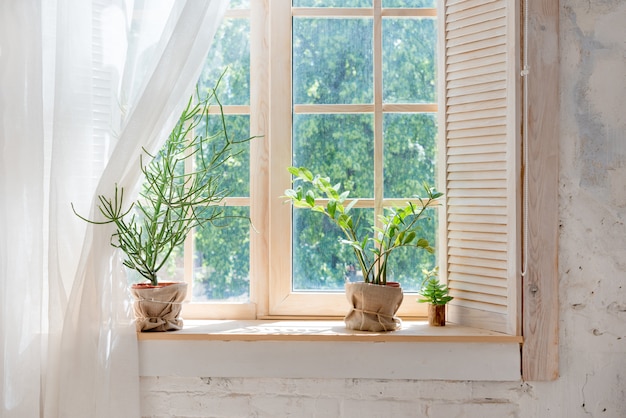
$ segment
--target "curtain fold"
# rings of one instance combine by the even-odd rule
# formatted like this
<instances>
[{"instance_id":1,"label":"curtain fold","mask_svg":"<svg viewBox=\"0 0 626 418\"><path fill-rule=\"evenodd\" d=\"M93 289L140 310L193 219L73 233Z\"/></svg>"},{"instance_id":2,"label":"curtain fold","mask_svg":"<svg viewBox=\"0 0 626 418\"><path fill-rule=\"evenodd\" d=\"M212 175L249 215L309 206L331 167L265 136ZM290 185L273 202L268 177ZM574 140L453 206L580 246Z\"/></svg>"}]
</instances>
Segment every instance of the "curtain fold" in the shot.
<instances>
[{"instance_id":1,"label":"curtain fold","mask_svg":"<svg viewBox=\"0 0 626 418\"><path fill-rule=\"evenodd\" d=\"M0 368L0 399L2 403L1 417L9 410L11 417L29 417L38 415L42 342L40 335L43 302L42 275L44 270L43 259L43 211L37 210L43 206L43 176L44 150L42 146L43 130L43 105L41 94L41 32L39 26L30 27L30 20L41 19L41 8L37 1L27 0L23 2L0 2L0 279L0 354L2 361Z\"/></svg>"},{"instance_id":2,"label":"curtain fold","mask_svg":"<svg viewBox=\"0 0 626 418\"><path fill-rule=\"evenodd\" d=\"M137 345L128 286L119 255L110 245L111 226L85 224L72 213L71 203L82 214L94 218L96 195L109 193L116 184L126 189L129 200L135 195L140 177L139 157L143 147L153 152L163 143L194 88L218 25L229 0L192 1L133 0L11 0L0 3L0 248L0 353L3 363L0 391L3 417L136 417L140 415Z\"/></svg>"}]
</instances>

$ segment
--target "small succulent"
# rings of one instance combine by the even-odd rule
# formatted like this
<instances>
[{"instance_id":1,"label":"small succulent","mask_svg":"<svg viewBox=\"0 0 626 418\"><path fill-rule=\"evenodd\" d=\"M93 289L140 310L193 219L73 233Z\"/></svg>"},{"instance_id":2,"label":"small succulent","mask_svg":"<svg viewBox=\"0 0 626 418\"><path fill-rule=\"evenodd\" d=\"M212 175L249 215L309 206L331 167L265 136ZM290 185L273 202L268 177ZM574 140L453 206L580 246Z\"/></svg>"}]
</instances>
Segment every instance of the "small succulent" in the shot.
<instances>
[{"instance_id":1,"label":"small succulent","mask_svg":"<svg viewBox=\"0 0 626 418\"><path fill-rule=\"evenodd\" d=\"M429 303L433 305L444 305L451 301L453 297L449 295L449 290L446 284L440 283L438 277L438 269L434 268L433 270L422 270L426 277L423 282L421 290L419 293L422 297L417 300L420 303Z\"/></svg>"}]
</instances>

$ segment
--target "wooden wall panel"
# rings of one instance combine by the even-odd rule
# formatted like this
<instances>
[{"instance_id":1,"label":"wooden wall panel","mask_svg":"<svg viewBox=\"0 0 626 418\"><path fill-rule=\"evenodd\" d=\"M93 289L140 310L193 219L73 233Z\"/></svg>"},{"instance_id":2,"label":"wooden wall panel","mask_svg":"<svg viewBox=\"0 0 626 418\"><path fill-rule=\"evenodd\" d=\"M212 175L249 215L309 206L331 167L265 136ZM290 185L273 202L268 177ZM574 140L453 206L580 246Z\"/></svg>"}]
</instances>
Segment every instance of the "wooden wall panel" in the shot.
<instances>
[{"instance_id":1,"label":"wooden wall panel","mask_svg":"<svg viewBox=\"0 0 626 418\"><path fill-rule=\"evenodd\" d=\"M528 3L529 20L528 31L528 62L530 70L528 78L528 93L529 111L528 126L529 164L528 168L529 182L529 194L528 271L523 281L523 324L522 375L524 380L531 381L553 380L558 377L558 320L558 157L559 125L559 62L558 33L559 2L552 0L533 0Z\"/></svg>"}]
</instances>

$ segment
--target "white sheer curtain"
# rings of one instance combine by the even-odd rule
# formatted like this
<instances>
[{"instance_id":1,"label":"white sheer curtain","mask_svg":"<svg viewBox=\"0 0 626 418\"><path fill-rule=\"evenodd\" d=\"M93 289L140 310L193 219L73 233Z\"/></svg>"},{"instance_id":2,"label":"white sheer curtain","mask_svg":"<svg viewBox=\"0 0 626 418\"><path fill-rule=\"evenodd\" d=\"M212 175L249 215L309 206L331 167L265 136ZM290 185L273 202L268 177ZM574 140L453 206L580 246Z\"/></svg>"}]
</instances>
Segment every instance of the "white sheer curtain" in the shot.
<instances>
[{"instance_id":1,"label":"white sheer curtain","mask_svg":"<svg viewBox=\"0 0 626 418\"><path fill-rule=\"evenodd\" d=\"M1 417L139 417L137 345L125 275L109 242L111 228L84 224L71 213L71 201L82 214L92 214L96 194L108 193L116 183L132 193L140 177L138 161L142 146L155 151L172 128L197 79L228 0L183 1L143 0L9 0L0 2L0 354L2 361L0 387Z\"/></svg>"}]
</instances>

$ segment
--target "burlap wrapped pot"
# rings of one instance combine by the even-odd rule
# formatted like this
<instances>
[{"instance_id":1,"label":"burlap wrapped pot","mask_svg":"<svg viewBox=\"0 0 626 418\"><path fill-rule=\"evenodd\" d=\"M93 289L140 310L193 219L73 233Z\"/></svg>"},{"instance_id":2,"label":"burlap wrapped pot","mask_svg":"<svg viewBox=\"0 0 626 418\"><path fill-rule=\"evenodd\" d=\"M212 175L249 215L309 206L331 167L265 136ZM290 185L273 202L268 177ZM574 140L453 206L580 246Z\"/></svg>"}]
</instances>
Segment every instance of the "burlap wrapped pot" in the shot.
<instances>
[{"instance_id":1,"label":"burlap wrapped pot","mask_svg":"<svg viewBox=\"0 0 626 418\"><path fill-rule=\"evenodd\" d=\"M401 324L401 319L395 316L403 300L403 293L401 287L395 287L358 282L345 284L346 295L352 307L344 320L347 328L355 330L378 332L385 331L392 331L400 328Z\"/></svg>"},{"instance_id":2,"label":"burlap wrapped pot","mask_svg":"<svg viewBox=\"0 0 626 418\"><path fill-rule=\"evenodd\" d=\"M135 300L133 305L136 321L136 327L138 331L166 331L179 330L183 328L183 321L180 317L183 302L185 298L187 289L187 283L181 282L167 283L161 283L156 287L143 284L135 285L131 286L131 292Z\"/></svg>"}]
</instances>

